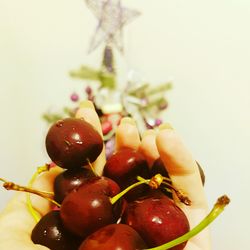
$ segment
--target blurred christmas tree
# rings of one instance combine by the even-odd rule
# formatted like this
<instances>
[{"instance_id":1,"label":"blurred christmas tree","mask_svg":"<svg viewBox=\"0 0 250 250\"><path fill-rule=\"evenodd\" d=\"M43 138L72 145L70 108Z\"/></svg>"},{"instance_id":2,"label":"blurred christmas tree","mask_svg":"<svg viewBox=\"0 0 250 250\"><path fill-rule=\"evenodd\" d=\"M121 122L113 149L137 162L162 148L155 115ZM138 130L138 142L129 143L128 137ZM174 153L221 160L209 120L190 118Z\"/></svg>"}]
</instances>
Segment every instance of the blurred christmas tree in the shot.
<instances>
[{"instance_id":1,"label":"blurred christmas tree","mask_svg":"<svg viewBox=\"0 0 250 250\"><path fill-rule=\"evenodd\" d=\"M130 76L123 89L118 88L122 84L117 81L117 76L113 50L115 48L123 55L123 50L122 35L123 27L140 15L138 11L124 7L119 0L85 0L87 7L91 10L98 20L98 24L89 46L89 54L102 44L104 43L104 49L101 61L101 66L98 70L87 66L82 66L78 69L70 72L70 76L74 78L83 80L85 87L86 99L93 101L99 116L102 124L102 128L107 149L112 151L114 142L113 137L116 127L123 116L132 116L136 122L141 133L147 128L154 128L161 124L160 112L166 109L168 105L166 97L166 93L172 86L171 82L162 83L155 86L147 82L135 80ZM46 112L43 117L49 124L57 120L66 117L73 117L81 101L77 93L73 93L70 98L75 104L75 108L64 107L62 111L57 113ZM90 82L97 83L98 88L93 88Z\"/></svg>"}]
</instances>

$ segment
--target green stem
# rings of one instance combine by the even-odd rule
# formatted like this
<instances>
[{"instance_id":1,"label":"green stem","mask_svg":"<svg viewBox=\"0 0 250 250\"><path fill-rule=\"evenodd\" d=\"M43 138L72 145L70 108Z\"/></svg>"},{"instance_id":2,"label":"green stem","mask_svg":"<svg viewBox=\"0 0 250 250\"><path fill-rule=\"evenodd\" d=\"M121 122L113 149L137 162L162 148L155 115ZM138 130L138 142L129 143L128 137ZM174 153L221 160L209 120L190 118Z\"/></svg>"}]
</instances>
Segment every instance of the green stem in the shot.
<instances>
[{"instance_id":1,"label":"green stem","mask_svg":"<svg viewBox=\"0 0 250 250\"><path fill-rule=\"evenodd\" d=\"M48 200L57 206L60 207L60 204L53 200L54 193L45 191L41 191L31 188L29 188L24 186L18 185L12 182L5 182L3 186L4 186L4 188L8 190L12 190L24 192L35 194Z\"/></svg>"},{"instance_id":2,"label":"green stem","mask_svg":"<svg viewBox=\"0 0 250 250\"><path fill-rule=\"evenodd\" d=\"M146 179L142 178L144 177L138 176L137 175L137 180L140 181L146 181Z\"/></svg>"},{"instance_id":3,"label":"green stem","mask_svg":"<svg viewBox=\"0 0 250 250\"><path fill-rule=\"evenodd\" d=\"M111 204L114 204L116 202L124 195L129 191L134 188L142 184L148 184L150 181L150 179L146 180L144 179L141 181L139 181L131 185L110 199Z\"/></svg>"},{"instance_id":4,"label":"green stem","mask_svg":"<svg viewBox=\"0 0 250 250\"><path fill-rule=\"evenodd\" d=\"M33 208L32 203L30 197L30 193L27 193L27 206L29 211L33 217L36 222L37 222L41 219L41 215ZM33 175L28 184L28 187L31 188L36 179L41 173L49 170L49 166L48 165L44 165L46 166L38 167L36 172Z\"/></svg>"},{"instance_id":5,"label":"green stem","mask_svg":"<svg viewBox=\"0 0 250 250\"><path fill-rule=\"evenodd\" d=\"M196 226L190 231L187 233L169 242L157 247L145 249L146 250L164 250L169 249L186 241L193 237L199 233L204 229L218 217L223 211L225 207L225 206L229 204L230 200L225 194L224 196L220 197L217 201L210 213Z\"/></svg>"}]
</instances>

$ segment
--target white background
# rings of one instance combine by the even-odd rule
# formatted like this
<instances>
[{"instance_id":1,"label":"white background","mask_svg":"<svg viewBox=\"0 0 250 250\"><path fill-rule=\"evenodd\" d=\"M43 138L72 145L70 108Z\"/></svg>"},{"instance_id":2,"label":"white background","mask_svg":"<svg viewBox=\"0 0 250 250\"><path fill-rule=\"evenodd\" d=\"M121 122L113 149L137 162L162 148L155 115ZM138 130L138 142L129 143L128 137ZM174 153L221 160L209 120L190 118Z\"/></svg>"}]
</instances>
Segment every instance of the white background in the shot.
<instances>
[{"instance_id":1,"label":"white background","mask_svg":"<svg viewBox=\"0 0 250 250\"><path fill-rule=\"evenodd\" d=\"M249 245L249 214L250 140L250 69L250 33L249 29L250 17L250 0L182 0L123 0L125 5L138 9L143 15L124 29L125 56L121 57L117 52L117 63L123 73L130 69L141 71L145 79L154 83L162 82L170 77L174 76L174 88L168 94L170 105L165 115L165 120L171 123L180 133L206 172L206 190L210 207L219 195L226 193L231 197L232 202L223 215L212 225L213 241L213 250L224 250L246 249ZM0 130L0 176L23 184L27 182L36 167L48 161L44 148L44 138L47 128L41 117L42 113L52 107L61 108L69 103L69 96L72 91L83 91L82 83L69 77L67 73L83 64L99 67L102 48L89 55L86 53L91 36L96 26L96 20L86 7L83 0L68 1L64 0L0 0L0 113L1 117ZM1 190L0 209L13 193Z\"/></svg>"}]
</instances>

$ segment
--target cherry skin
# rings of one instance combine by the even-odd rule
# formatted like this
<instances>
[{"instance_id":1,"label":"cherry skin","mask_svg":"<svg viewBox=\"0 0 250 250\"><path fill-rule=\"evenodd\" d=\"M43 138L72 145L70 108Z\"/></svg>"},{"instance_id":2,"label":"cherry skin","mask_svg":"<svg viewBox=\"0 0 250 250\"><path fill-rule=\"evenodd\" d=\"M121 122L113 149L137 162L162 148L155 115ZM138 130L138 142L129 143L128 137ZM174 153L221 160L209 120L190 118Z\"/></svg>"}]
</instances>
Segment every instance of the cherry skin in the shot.
<instances>
[{"instance_id":1,"label":"cherry skin","mask_svg":"<svg viewBox=\"0 0 250 250\"><path fill-rule=\"evenodd\" d=\"M60 166L64 168L70 169L80 167L87 164L89 160L91 162L95 161L101 152L103 147L103 143L102 139L100 135L94 127L83 119L71 118L66 118L58 121L50 127L46 137L46 146L47 152L53 162Z\"/></svg>"},{"instance_id":2,"label":"cherry skin","mask_svg":"<svg viewBox=\"0 0 250 250\"><path fill-rule=\"evenodd\" d=\"M158 191L153 191L148 195L139 199L128 204L122 219L122 222L127 224L136 230L140 235L149 247L155 247L179 237L189 231L189 223L187 218L183 211L170 199L164 194L157 190ZM186 242L172 248L170 249L174 250L181 250L185 248Z\"/></svg>"},{"instance_id":3,"label":"cherry skin","mask_svg":"<svg viewBox=\"0 0 250 250\"><path fill-rule=\"evenodd\" d=\"M104 175L112 179L118 183L122 190L126 188L131 185L137 181L136 176L140 176L144 178L149 178L149 170L146 159L144 158L142 154L135 150L128 148L124 148L117 152L112 155L107 161L104 167ZM144 193L148 189L148 185L141 185L134 189L129 191L124 197L128 200L133 200Z\"/></svg>"},{"instance_id":4,"label":"cherry skin","mask_svg":"<svg viewBox=\"0 0 250 250\"><path fill-rule=\"evenodd\" d=\"M92 234L87 238L84 240L79 249L80 250L113 250L111 249L127 250L146 249L147 247L145 243L140 236L134 229L127 225L123 224L112 224L104 227L100 229Z\"/></svg>"},{"instance_id":5,"label":"cherry skin","mask_svg":"<svg viewBox=\"0 0 250 250\"><path fill-rule=\"evenodd\" d=\"M109 224L116 223L121 213L122 205L119 201L113 205L112 204L110 198L119 193L120 189L118 185L113 181L105 177L95 177L90 179L84 183L77 189L75 189L68 194L63 201L61 207L60 211L60 215L62 219L63 225L71 232L84 238L100 228Z\"/></svg>"},{"instance_id":6,"label":"cherry skin","mask_svg":"<svg viewBox=\"0 0 250 250\"><path fill-rule=\"evenodd\" d=\"M168 172L167 171L165 167L163 162L160 157L159 158L155 160L153 164L151 169L150 170L150 176L152 177L156 175L156 174L160 174L165 177L169 178Z\"/></svg>"},{"instance_id":7,"label":"cherry skin","mask_svg":"<svg viewBox=\"0 0 250 250\"><path fill-rule=\"evenodd\" d=\"M77 250L79 247L82 241L82 239L66 231L62 224L59 213L59 211L51 211L44 216L43 216L39 222L37 223L32 232L31 238L32 240L35 244L39 244L47 247L52 250Z\"/></svg>"},{"instance_id":8,"label":"cherry skin","mask_svg":"<svg viewBox=\"0 0 250 250\"><path fill-rule=\"evenodd\" d=\"M75 169L66 170L61 173L57 175L54 181L54 200L61 204L66 195L72 191L72 190L77 188L90 178L94 177L95 175L92 170L85 168L73 168Z\"/></svg>"}]
</instances>

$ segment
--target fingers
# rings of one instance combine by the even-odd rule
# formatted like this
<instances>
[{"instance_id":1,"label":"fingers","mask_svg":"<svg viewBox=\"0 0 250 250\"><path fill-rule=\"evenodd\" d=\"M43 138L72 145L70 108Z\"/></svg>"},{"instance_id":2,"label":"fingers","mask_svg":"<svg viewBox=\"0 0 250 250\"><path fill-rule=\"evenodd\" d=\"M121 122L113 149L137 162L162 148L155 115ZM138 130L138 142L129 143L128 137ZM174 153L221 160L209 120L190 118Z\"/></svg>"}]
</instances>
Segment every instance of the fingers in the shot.
<instances>
[{"instance_id":1,"label":"fingers","mask_svg":"<svg viewBox=\"0 0 250 250\"><path fill-rule=\"evenodd\" d=\"M204 250L206 249L202 249L190 241L189 241L184 249L185 250Z\"/></svg>"},{"instance_id":2,"label":"fingers","mask_svg":"<svg viewBox=\"0 0 250 250\"><path fill-rule=\"evenodd\" d=\"M159 153L164 164L167 168L167 170L175 187L179 189L184 191L192 202L192 206L198 207L202 207L206 206L206 199L200 176L198 167L195 160L192 155L183 143L180 137L176 132L176 131L168 127L161 127L159 132L156 138L156 142Z\"/></svg>"},{"instance_id":3,"label":"fingers","mask_svg":"<svg viewBox=\"0 0 250 250\"><path fill-rule=\"evenodd\" d=\"M117 128L116 133L116 151L118 151L123 148L131 148L137 150L140 144L140 138L138 130L136 124L134 120L128 117L122 119L120 124Z\"/></svg>"},{"instance_id":4,"label":"fingers","mask_svg":"<svg viewBox=\"0 0 250 250\"><path fill-rule=\"evenodd\" d=\"M63 169L59 167L54 167L50 169L51 170L45 172L38 176L34 183L32 187L37 190L41 191L54 192L53 188L54 182L55 177L63 171ZM52 204L51 202L43 198L36 195L30 195L31 202L34 209L40 213L41 215L45 215L47 212L51 210ZM26 194L24 197L26 203L27 198Z\"/></svg>"},{"instance_id":5,"label":"fingers","mask_svg":"<svg viewBox=\"0 0 250 250\"><path fill-rule=\"evenodd\" d=\"M36 222L29 212L27 208L26 198L26 194L22 193L17 193L2 212L0 216L0 250L7 250L9 249L14 250L48 250L48 248L36 245L34 245L31 239L30 234L36 223Z\"/></svg>"},{"instance_id":6,"label":"fingers","mask_svg":"<svg viewBox=\"0 0 250 250\"><path fill-rule=\"evenodd\" d=\"M32 230L35 226L36 222L27 208L27 194L22 192L17 192L10 202L7 205L3 211L0 215L0 249L14 249L31 249L36 250L41 249L48 249L40 246L34 246L31 240L30 235ZM54 178L63 170L58 167L54 167L48 171L38 176L33 186L33 188L44 191L53 191L53 186ZM36 195L30 195L33 208L37 211L42 215L46 214L51 208L51 203L45 199L40 197Z\"/></svg>"},{"instance_id":7,"label":"fingers","mask_svg":"<svg viewBox=\"0 0 250 250\"><path fill-rule=\"evenodd\" d=\"M148 166L151 168L155 160L159 158L159 153L156 144L156 131L151 129L152 130L148 130L143 133L141 143L139 147L139 152L141 152L144 156L146 159L148 163Z\"/></svg>"},{"instance_id":8,"label":"fingers","mask_svg":"<svg viewBox=\"0 0 250 250\"><path fill-rule=\"evenodd\" d=\"M84 119L95 127L101 136L103 136L102 134L102 130L99 118L95 110L93 103L89 101L83 101L80 105L80 107L76 114L76 118L84 118ZM103 147L103 149L101 153L98 157L95 162L92 163L93 166L95 170L98 175L102 175L103 169L104 166L106 161L105 152L105 147Z\"/></svg>"},{"instance_id":9,"label":"fingers","mask_svg":"<svg viewBox=\"0 0 250 250\"><path fill-rule=\"evenodd\" d=\"M191 206L186 206L179 202L178 199L175 199L176 203L181 207L187 216L191 227L192 228L198 224L207 214L207 203L201 179L198 167L195 160L189 151L185 146L176 131L167 126L162 126L156 138L156 143L159 153L164 164L168 172L174 186L179 190L183 191L188 197L191 201ZM198 235L192 239L192 243L200 249L208 250L211 249L210 234L208 229L206 229ZM193 246L186 248L191 250Z\"/></svg>"}]
</instances>

